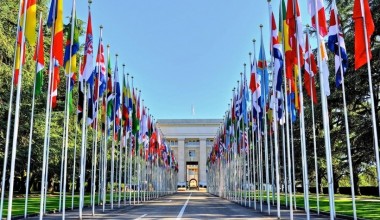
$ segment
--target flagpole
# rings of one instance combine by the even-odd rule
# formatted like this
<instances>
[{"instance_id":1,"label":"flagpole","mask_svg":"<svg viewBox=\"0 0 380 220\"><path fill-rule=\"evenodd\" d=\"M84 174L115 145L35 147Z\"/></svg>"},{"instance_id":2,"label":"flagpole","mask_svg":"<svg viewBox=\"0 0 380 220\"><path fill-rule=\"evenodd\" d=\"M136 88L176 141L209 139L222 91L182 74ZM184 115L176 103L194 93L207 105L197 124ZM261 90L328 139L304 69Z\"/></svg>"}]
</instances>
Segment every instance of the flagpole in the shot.
<instances>
[{"instance_id":1,"label":"flagpole","mask_svg":"<svg viewBox=\"0 0 380 220\"><path fill-rule=\"evenodd\" d=\"M265 150L264 148L265 162L265 180L267 200L267 211L269 215L271 212L270 202L269 189L268 184L269 186L269 154L268 143L267 124L267 120L266 101L267 103L266 96L267 91L263 94L264 104L263 108L264 114L263 112L264 120L264 144ZM262 30L263 26L261 23L260 28L261 36L262 38ZM264 75L263 74L262 79L264 79ZM266 88L266 84L261 86L265 86Z\"/></svg>"},{"instance_id":2,"label":"flagpole","mask_svg":"<svg viewBox=\"0 0 380 220\"><path fill-rule=\"evenodd\" d=\"M95 214L95 208L96 188L96 178L97 162L97 158L98 138L98 124L99 120L96 119L97 115L95 116L94 114L93 118L95 118L95 141L94 139L92 150L93 150L92 155L93 156L92 161L92 169L91 194L91 202L90 202L92 210L91 209L91 213L93 217ZM96 88L97 97L96 108L98 111L99 101L100 100L99 93L99 85L98 83L98 88ZM92 1L90 0L89 1L88 10L91 11L91 5ZM100 38L102 38L102 32L103 26L100 26ZM98 65L98 70L100 75L100 65ZM99 45L100 47L100 42Z\"/></svg>"},{"instance_id":3,"label":"flagpole","mask_svg":"<svg viewBox=\"0 0 380 220\"><path fill-rule=\"evenodd\" d=\"M272 76L273 74L272 83L272 88L274 100L274 109L272 117L273 117L274 142L274 149L276 177L277 205L277 218L279 219L281 218L280 201L280 176L279 171L280 173L279 166L279 152L278 139L278 135L277 112L278 106L277 97L277 93L276 89L277 85L277 81L275 81L275 74L279 77L278 75L282 72L276 73L274 73L274 57L273 50L272 52L272 57L271 55L272 65ZM270 24L272 24L272 12L270 2L270 0L268 0L269 11L270 17ZM271 36L271 51L273 47L273 41L272 43L273 38ZM273 149L271 146L271 155L273 156ZM273 167L272 169L272 183L273 181ZM272 188L272 195L274 200L274 193ZM273 163L273 157L272 158L272 165Z\"/></svg>"},{"instance_id":4,"label":"flagpole","mask_svg":"<svg viewBox=\"0 0 380 220\"><path fill-rule=\"evenodd\" d=\"M36 74L34 78L33 90L32 103L31 116L30 125L29 140L28 155L27 170L26 177L27 175L26 184L26 190L25 201L24 214L24 218L27 218L28 200L29 190L30 170L31 152L33 132L34 116L35 98L36 82L38 67L38 62L37 60L36 69ZM39 36L40 36L42 29L41 24L42 26L42 13L40 13L39 26L40 24L39 32ZM38 59L40 51L39 50L40 46L40 42L38 39L36 50L37 50L36 57Z\"/></svg>"},{"instance_id":5,"label":"flagpole","mask_svg":"<svg viewBox=\"0 0 380 220\"><path fill-rule=\"evenodd\" d=\"M3 207L4 203L5 187L6 176L8 160L10 136L10 132L12 116L13 97L14 89L14 83L15 77L14 77L17 63L16 59L17 53L17 45L18 31L20 24L22 8L22 0L20 0L19 7L19 11L16 30L16 39L14 47L15 48L14 53L14 59L12 71L12 78L10 95L8 112L7 125L6 137L5 146L4 158L3 167L2 178L1 191L0 212L0 219L2 219Z\"/></svg>"},{"instance_id":6,"label":"flagpole","mask_svg":"<svg viewBox=\"0 0 380 220\"><path fill-rule=\"evenodd\" d=\"M316 0L314 0L316 20L317 41L318 47L318 61L320 72L320 85L321 93L322 107L323 121L325 145L327 168L328 177L329 191L330 216L330 219L334 219L335 215L334 195L333 180L332 164L331 147L329 132L330 132L329 123L327 103L327 98L325 92L325 87L323 79L323 70L321 50L321 41L320 37L319 22L319 15L316 7L317 5Z\"/></svg>"},{"instance_id":7,"label":"flagpole","mask_svg":"<svg viewBox=\"0 0 380 220\"><path fill-rule=\"evenodd\" d=\"M297 39L297 50L298 72L298 84L299 88L300 116L300 128L301 146L302 158L303 176L304 194L305 210L307 215L307 219L309 220L310 218L309 201L309 194L308 189L309 191L308 174L307 160L306 151L306 143L305 128L304 113L303 92L302 83L301 72L300 57L300 53L299 49L300 49L299 39ZM295 10L293 11L297 11L298 4L297 6L293 4L292 6ZM298 30L297 26L298 26L296 23L296 35L298 35L298 32L303 30Z\"/></svg>"},{"instance_id":8,"label":"flagpole","mask_svg":"<svg viewBox=\"0 0 380 220\"><path fill-rule=\"evenodd\" d=\"M127 191L126 192L127 176L127 165L128 151L127 134L127 130L124 131L125 133L123 138L123 134L122 133L121 137L123 141L122 142L124 145L124 186L123 188L124 190L123 196L124 200L124 206L126 205ZM125 65L123 62L123 80L122 95L124 91L125 81ZM122 116L124 112L125 100L127 97L127 94L123 94L126 96L124 98L124 95L122 99L123 106L121 107L122 111ZM127 129L126 124L126 118L123 125L122 121L120 126L123 132L125 126L125 129ZM128 103L128 98L127 100Z\"/></svg>"},{"instance_id":9,"label":"flagpole","mask_svg":"<svg viewBox=\"0 0 380 220\"><path fill-rule=\"evenodd\" d=\"M261 124L259 111L258 113L257 111L257 132L258 146L257 144L258 150L257 149L258 157L258 163L259 175L259 188L260 206L260 211L263 212L263 193L262 195L263 187L263 168L262 163L259 162L260 161L262 161L262 135L260 134L261 130L260 124ZM254 56L254 62L256 62L256 49L255 44L256 40L254 39L253 38ZM260 89L262 88L257 88Z\"/></svg>"},{"instance_id":10,"label":"flagpole","mask_svg":"<svg viewBox=\"0 0 380 220\"><path fill-rule=\"evenodd\" d=\"M363 26L365 42L366 55L367 63L369 87L370 92L371 112L373 129L374 141L375 149L375 153L377 169L377 178L379 190L379 197L380 195L380 168L379 149L378 140L377 125L375 108L372 81L372 76L370 63L370 59L369 52L370 48L368 48L368 36L366 24L366 19L364 9L364 5L363 0L360 0L360 3L361 13L363 17Z\"/></svg>"},{"instance_id":11,"label":"flagpole","mask_svg":"<svg viewBox=\"0 0 380 220\"><path fill-rule=\"evenodd\" d=\"M92 199L91 203L92 207L91 213L93 217L95 214L95 208L96 188L96 180L97 162L97 158L98 138L98 132L97 134L98 128L98 121L100 120L95 120L95 144L93 141L93 151L92 166L93 170L92 177L91 186L92 184L91 191L92 189L91 194ZM98 93L97 98L97 106L98 104L100 99L99 94L99 88L97 88L96 91ZM88 1L89 5L88 4L89 13L91 10L91 5L92 1L90 0ZM100 37L102 37L102 31L103 27L101 25L100 27ZM100 67L98 66L99 68L97 69L100 69Z\"/></svg>"},{"instance_id":12,"label":"flagpole","mask_svg":"<svg viewBox=\"0 0 380 220\"><path fill-rule=\"evenodd\" d=\"M312 86L312 78L314 78L314 72L311 76L310 72L311 74L313 70L311 68L312 64L310 58L310 54L307 57L309 65L308 73L306 73L310 75L310 87L311 95L310 93L311 100L312 120L313 139L314 153L314 159L315 173L316 189L317 211L318 215L320 214L319 197L319 190L318 171L318 166L317 153L316 134L315 124L314 107L314 96ZM309 43L309 25L306 25L307 30L306 31L306 36ZM306 48L306 50L310 53L312 53L312 51L310 51L310 48Z\"/></svg>"},{"instance_id":13,"label":"flagpole","mask_svg":"<svg viewBox=\"0 0 380 220\"><path fill-rule=\"evenodd\" d=\"M122 175L123 157L123 150L122 146L123 144L122 140L123 136L123 126L121 122L122 120L122 112L120 112L120 107L124 107L122 105L123 97L123 93L122 86L125 86L119 82L120 99L121 105L120 103L119 109L117 109L118 112L119 110L120 118L119 125L120 133L120 137L119 139L118 137L119 143L119 179L118 177L119 182L118 191L119 191L118 200L118 208L120 208L121 198L121 181ZM123 64L123 75L124 77L125 69L125 64ZM116 117L116 111L115 112L115 119ZM118 78L120 77L118 76L117 76ZM115 121L116 123L116 118ZM119 137L119 135L117 136Z\"/></svg>"},{"instance_id":14,"label":"flagpole","mask_svg":"<svg viewBox=\"0 0 380 220\"><path fill-rule=\"evenodd\" d=\"M54 39L54 35L52 34L51 39L50 56L49 73L49 77L47 95L46 105L45 126L45 133L44 140L43 157L42 174L41 187L40 208L39 220L43 219L45 203L45 192L47 177L46 178L47 173L47 169L48 153L49 136L50 124L51 107L52 98L51 94L52 84L52 80L54 80L54 76L52 77L54 73L53 66L53 60L52 55L54 42L53 37ZM53 19L52 29L54 30L51 32L54 33L55 19ZM53 17L55 17L55 10L53 10ZM55 2L53 4L54 8L56 7Z\"/></svg>"},{"instance_id":15,"label":"flagpole","mask_svg":"<svg viewBox=\"0 0 380 220\"><path fill-rule=\"evenodd\" d=\"M130 178L129 179L129 188L130 192L129 195L129 205L132 205L132 179L133 175L132 173L132 169L133 161L132 163L133 155L133 150L135 143L132 142L132 137L134 137L133 130L133 117L132 120L131 135L129 139L130 143L130 157L129 174ZM133 93L129 95L132 95L132 107L131 105L132 111L136 111L133 108L133 102L134 96L133 98ZM132 89L134 92L133 81L134 76L131 76L132 85Z\"/></svg>"},{"instance_id":16,"label":"flagpole","mask_svg":"<svg viewBox=\"0 0 380 220\"><path fill-rule=\"evenodd\" d=\"M74 204L75 184L75 177L76 165L77 145L77 141L78 129L79 128L75 127L74 148L73 163L73 167L72 184L72 197L71 210L75 209L74 208ZM78 122L78 114L76 114L75 119L75 126L77 126ZM79 70L77 71L81 71L82 61L82 59L79 59L80 63L79 64ZM80 84L78 81L78 90L80 90ZM79 100L79 96L77 102L76 106L78 106ZM82 114L82 120L84 120L83 117L83 111ZM81 74L80 72L79 74Z\"/></svg>"},{"instance_id":17,"label":"flagpole","mask_svg":"<svg viewBox=\"0 0 380 220\"><path fill-rule=\"evenodd\" d=\"M19 123L20 105L21 95L22 73L23 67L23 58L25 54L24 48L25 46L25 32L23 29L22 34L22 39L20 49L20 55L19 60L20 58L19 74L18 79L16 96L15 113L14 130L12 140L12 146L11 165L10 170L9 189L8 210L7 219L11 220L12 210L13 195L14 183L15 161L16 160L17 146L18 133ZM23 27L25 27L26 23L26 13L27 5L28 0L25 0L24 5L24 14Z\"/></svg>"},{"instance_id":18,"label":"flagpole","mask_svg":"<svg viewBox=\"0 0 380 220\"><path fill-rule=\"evenodd\" d=\"M113 210L114 206L114 192L113 194L114 188L114 181L115 157L115 140L114 135L113 135L111 135L112 140L111 155L111 190L110 194L111 210ZM112 123L113 128L112 130L113 134L115 133L115 116L116 112L113 113L114 118L114 122ZM115 55L116 63L117 65L118 54ZM104 132L108 132L108 127L106 127ZM110 57L109 50L109 46L108 49L108 57ZM114 95L114 90L113 88L111 93ZM112 74L111 76L111 82L112 80ZM108 99L107 101L107 106L108 104ZM107 121L107 117L106 115L106 119ZM114 99L115 100L115 97L113 97ZM114 102L115 105L115 101ZM106 111L107 113L107 110Z\"/></svg>"},{"instance_id":19,"label":"flagpole","mask_svg":"<svg viewBox=\"0 0 380 220\"><path fill-rule=\"evenodd\" d=\"M80 173L80 190L79 211L79 219L82 219L82 211L84 204L83 205L84 200L82 198L84 191L84 181L85 169L86 169L84 164L86 159L86 143L87 137L86 139L87 133L86 129L87 125L87 84L83 78L83 90L84 95L82 115L82 131L81 152L81 161L80 166L81 164Z\"/></svg>"},{"instance_id":20,"label":"flagpole","mask_svg":"<svg viewBox=\"0 0 380 220\"><path fill-rule=\"evenodd\" d=\"M69 99L70 82L71 74L75 73L71 73L72 63L72 47L74 38L75 26L74 22L76 21L76 1L74 0L73 1L72 11L71 24L70 49L69 68L68 72L66 76L67 77L66 82L67 82L66 91L66 113L65 134L64 141L65 139L64 150L64 165L63 186L63 193L62 214L62 219L65 219L66 192L67 174L67 161L69 142L68 144L69 122L69 114L70 112Z\"/></svg>"},{"instance_id":21,"label":"flagpole","mask_svg":"<svg viewBox=\"0 0 380 220\"><path fill-rule=\"evenodd\" d=\"M338 31L337 36L338 46L339 62L341 78L342 90L343 105L344 111L345 125L346 137L347 147L350 175L351 193L353 212L353 216L355 220L357 219L356 207L355 194L354 180L353 173L352 159L351 152L351 146L349 132L348 115L346 99L345 90L344 76L342 62L342 58L340 46L342 42L341 43L340 34L340 22L338 19L337 11L333 14L335 15L335 19ZM333 0L332 5L336 7L336 3L335 0Z\"/></svg>"},{"instance_id":22,"label":"flagpole","mask_svg":"<svg viewBox=\"0 0 380 220\"><path fill-rule=\"evenodd\" d=\"M292 190L292 165L291 161L290 136L289 132L290 132L289 124L291 120L289 116L290 114L288 103L288 97L287 92L288 88L287 83L286 68L286 56L284 55L283 69L284 81L284 86L285 106L284 104L285 112L286 140L287 162L288 160L287 166L288 180L285 185L289 192L289 201L290 215L290 219L293 219L293 191L295 195L295 191ZM281 21L283 25L284 26L283 13L284 9L284 5L280 1L280 7ZM285 28L282 29L284 29L282 32L283 48L282 46L285 55ZM290 84L289 88L291 88Z\"/></svg>"}]
</instances>

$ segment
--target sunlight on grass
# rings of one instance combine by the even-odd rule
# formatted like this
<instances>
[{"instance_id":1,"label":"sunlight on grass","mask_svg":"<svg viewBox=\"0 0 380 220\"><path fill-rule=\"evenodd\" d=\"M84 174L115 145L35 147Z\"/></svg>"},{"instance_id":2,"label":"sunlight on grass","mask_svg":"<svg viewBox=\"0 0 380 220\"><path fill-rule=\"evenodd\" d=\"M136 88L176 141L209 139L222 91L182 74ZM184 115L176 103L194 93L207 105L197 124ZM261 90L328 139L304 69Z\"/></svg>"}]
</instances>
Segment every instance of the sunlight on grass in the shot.
<instances>
[{"instance_id":1,"label":"sunlight on grass","mask_svg":"<svg viewBox=\"0 0 380 220\"><path fill-rule=\"evenodd\" d=\"M22 195L18 195L19 197L13 199L12 210L12 217L19 216L24 216L25 198L20 196ZM32 194L28 199L28 215L38 214L40 210L40 199L39 194ZM46 207L46 211L49 212L54 212L52 211L58 212L59 206L59 194L50 194L47 196ZM72 203L72 196L67 194L66 201L66 209L71 209ZM3 218L7 216L8 204L8 200L4 200ZM79 195L74 195L74 208L79 208ZM85 195L84 206L90 206L90 195ZM110 194L107 194L107 202L111 201L110 200ZM114 201L117 201L117 195L114 194ZM133 199L136 193L132 193L132 201ZM96 204L98 200L98 196L97 195L95 200ZM129 192L127 192L127 199L129 199ZM122 200L123 198L124 193L122 193ZM141 193L140 198L144 195Z\"/></svg>"}]
</instances>

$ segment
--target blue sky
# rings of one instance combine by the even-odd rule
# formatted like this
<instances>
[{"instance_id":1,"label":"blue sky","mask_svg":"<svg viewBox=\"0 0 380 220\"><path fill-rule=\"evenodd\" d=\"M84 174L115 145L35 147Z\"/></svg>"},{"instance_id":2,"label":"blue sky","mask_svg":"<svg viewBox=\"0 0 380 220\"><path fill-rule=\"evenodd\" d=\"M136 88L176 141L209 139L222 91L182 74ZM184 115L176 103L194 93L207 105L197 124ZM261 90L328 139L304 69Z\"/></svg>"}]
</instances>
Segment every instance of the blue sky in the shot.
<instances>
[{"instance_id":1,"label":"blue sky","mask_svg":"<svg viewBox=\"0 0 380 220\"><path fill-rule=\"evenodd\" d=\"M232 88L236 86L245 63L249 66L248 52L253 52L252 39L260 40L260 24L264 25L263 32L267 55L269 55L268 30L269 19L268 4L266 0L184 0L180 1L170 0L94 0L91 8L95 47L96 52L99 33L99 26L103 24L103 42L111 46L112 61L115 62L115 53L119 53L119 71L122 72L121 64L126 63L126 72L134 76L134 86L142 90L142 98L150 109L150 113L157 119L222 118L226 111L232 95ZM87 21L87 1L77 0L77 14L80 19ZM310 20L307 10L305 1L301 0L301 12L305 22ZM68 18L72 5L71 0L66 0L64 4L64 13ZM279 0L274 0L272 4L277 20ZM191 113L194 105L195 115ZM258 53L258 45L255 52ZM247 67L247 77L249 72Z\"/></svg>"}]
</instances>

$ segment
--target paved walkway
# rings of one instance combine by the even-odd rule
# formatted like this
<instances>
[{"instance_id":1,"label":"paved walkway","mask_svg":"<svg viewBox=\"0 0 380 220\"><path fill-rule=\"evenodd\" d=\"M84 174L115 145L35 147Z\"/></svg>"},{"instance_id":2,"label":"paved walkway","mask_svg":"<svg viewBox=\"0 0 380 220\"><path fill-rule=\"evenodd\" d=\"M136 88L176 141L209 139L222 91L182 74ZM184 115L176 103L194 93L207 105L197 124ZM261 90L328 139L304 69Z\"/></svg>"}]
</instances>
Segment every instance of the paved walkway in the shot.
<instances>
[{"instance_id":1,"label":"paved walkway","mask_svg":"<svg viewBox=\"0 0 380 220\"><path fill-rule=\"evenodd\" d=\"M91 209L87 208L83 210L83 219L133 219L137 220L150 219L261 219L277 219L277 214L274 206L270 216L265 213L261 213L250 208L244 207L224 199L219 198L204 192L200 192L196 191L192 192L187 191L185 192L179 192L175 194L140 204L131 206L127 205L111 210L109 205L103 214L101 207L97 208L95 216L91 216ZM78 210L66 211L66 219L78 219ZM45 219L58 219L62 218L61 213L49 214L43 218ZM303 212L299 211L294 213L294 219L306 219L306 216ZM289 210L281 210L281 219L289 219ZM320 216L312 215L311 219L328 219L327 216ZM38 219L37 217L30 219Z\"/></svg>"}]
</instances>

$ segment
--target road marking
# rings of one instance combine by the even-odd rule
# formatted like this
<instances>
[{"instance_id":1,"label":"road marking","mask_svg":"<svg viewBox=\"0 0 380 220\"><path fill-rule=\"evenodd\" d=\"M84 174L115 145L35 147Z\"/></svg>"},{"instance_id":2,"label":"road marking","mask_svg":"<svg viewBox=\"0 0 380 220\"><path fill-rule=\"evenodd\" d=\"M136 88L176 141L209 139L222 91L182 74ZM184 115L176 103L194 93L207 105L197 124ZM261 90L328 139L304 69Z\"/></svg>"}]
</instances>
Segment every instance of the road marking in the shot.
<instances>
[{"instance_id":1,"label":"road marking","mask_svg":"<svg viewBox=\"0 0 380 220\"><path fill-rule=\"evenodd\" d=\"M148 215L146 214L145 214L141 216L135 219L135 220L139 220L145 217L146 216Z\"/></svg>"},{"instance_id":2,"label":"road marking","mask_svg":"<svg viewBox=\"0 0 380 220\"><path fill-rule=\"evenodd\" d=\"M179 213L176 219L176 220L180 220L184 212L187 205L192 194L191 192L187 200L182 208Z\"/></svg>"}]
</instances>

